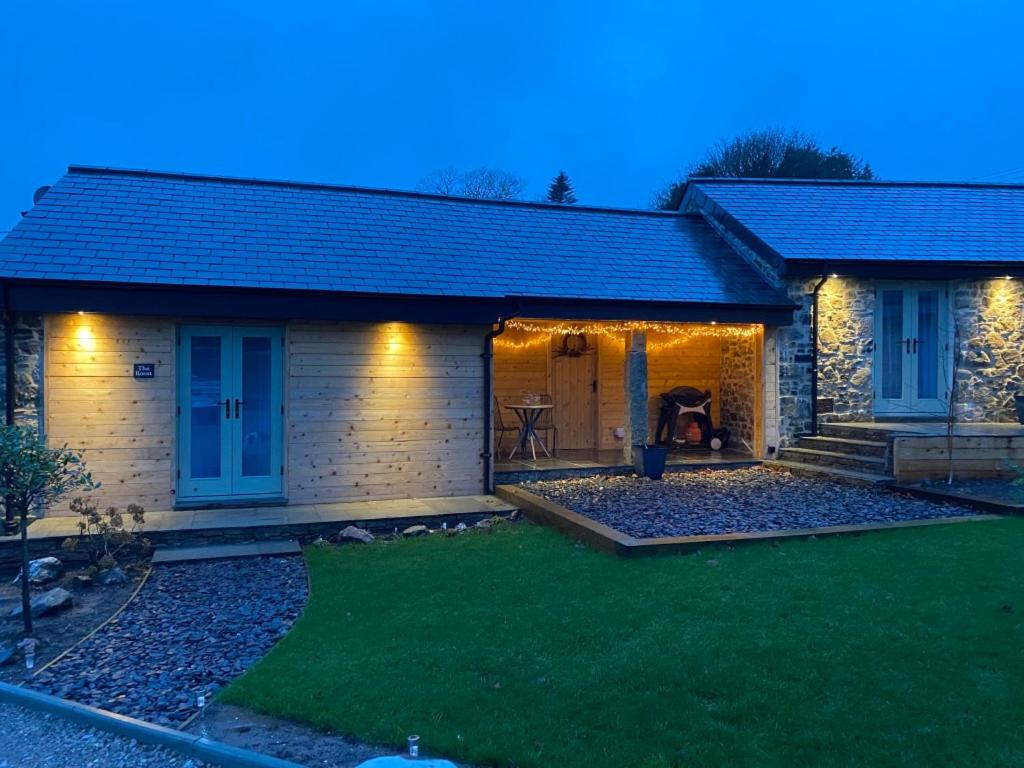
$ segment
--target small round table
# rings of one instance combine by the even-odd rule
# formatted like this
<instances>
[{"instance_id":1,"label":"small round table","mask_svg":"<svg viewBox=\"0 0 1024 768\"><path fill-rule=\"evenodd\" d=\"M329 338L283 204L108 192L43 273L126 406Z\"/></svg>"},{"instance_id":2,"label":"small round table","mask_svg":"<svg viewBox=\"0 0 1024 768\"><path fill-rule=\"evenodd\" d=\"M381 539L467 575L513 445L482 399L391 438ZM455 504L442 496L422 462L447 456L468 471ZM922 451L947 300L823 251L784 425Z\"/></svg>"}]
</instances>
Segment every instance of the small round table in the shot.
<instances>
[{"instance_id":1,"label":"small round table","mask_svg":"<svg viewBox=\"0 0 1024 768\"><path fill-rule=\"evenodd\" d=\"M537 442L549 459L551 455L544 442L536 432L535 425L544 411L553 408L551 404L524 404L509 404L505 407L515 412L522 426L520 434L514 446L509 455L509 460L513 457L518 449L524 456L528 441L530 446L533 461L537 459L535 447Z\"/></svg>"}]
</instances>

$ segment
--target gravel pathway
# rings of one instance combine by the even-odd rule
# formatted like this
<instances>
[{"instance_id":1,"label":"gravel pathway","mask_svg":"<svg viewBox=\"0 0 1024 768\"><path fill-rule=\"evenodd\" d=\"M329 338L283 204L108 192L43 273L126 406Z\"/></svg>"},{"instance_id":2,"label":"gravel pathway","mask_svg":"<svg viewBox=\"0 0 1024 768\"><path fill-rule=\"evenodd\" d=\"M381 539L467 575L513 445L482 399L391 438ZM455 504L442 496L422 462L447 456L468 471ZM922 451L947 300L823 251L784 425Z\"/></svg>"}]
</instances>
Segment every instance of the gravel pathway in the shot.
<instances>
[{"instance_id":1,"label":"gravel pathway","mask_svg":"<svg viewBox=\"0 0 1024 768\"><path fill-rule=\"evenodd\" d=\"M178 727L197 711L197 696L210 696L261 658L290 627L306 602L307 583L302 557L253 558L156 566L139 595L116 619L67 656L32 679L29 685L43 692L164 725Z\"/></svg>"},{"instance_id":2,"label":"gravel pathway","mask_svg":"<svg viewBox=\"0 0 1024 768\"><path fill-rule=\"evenodd\" d=\"M969 508L917 499L884 490L805 478L756 467L745 469L672 472L657 481L632 476L610 477L603 476L524 483L522 487L600 523L637 538L723 534L967 516L976 513Z\"/></svg>"},{"instance_id":3,"label":"gravel pathway","mask_svg":"<svg viewBox=\"0 0 1024 768\"><path fill-rule=\"evenodd\" d=\"M52 716L30 711L8 704L0 704L0 768L201 768L204 764L169 751L140 744L133 740L82 727Z\"/></svg>"}]
</instances>

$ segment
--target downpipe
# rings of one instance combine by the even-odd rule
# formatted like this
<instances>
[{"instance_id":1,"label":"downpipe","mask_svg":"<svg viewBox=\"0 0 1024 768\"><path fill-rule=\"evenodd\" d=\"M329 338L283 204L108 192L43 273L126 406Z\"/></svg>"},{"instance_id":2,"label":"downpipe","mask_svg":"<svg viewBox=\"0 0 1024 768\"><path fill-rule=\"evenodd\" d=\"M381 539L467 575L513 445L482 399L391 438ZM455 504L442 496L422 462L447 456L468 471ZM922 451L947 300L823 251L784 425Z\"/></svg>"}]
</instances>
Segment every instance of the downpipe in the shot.
<instances>
[{"instance_id":1,"label":"downpipe","mask_svg":"<svg viewBox=\"0 0 1024 768\"><path fill-rule=\"evenodd\" d=\"M819 298L820 290L830 277L827 272L819 278L814 287L812 294L811 343L811 436L817 436L819 432L818 389L818 371L819 357L818 353L819 339Z\"/></svg>"},{"instance_id":2,"label":"downpipe","mask_svg":"<svg viewBox=\"0 0 1024 768\"><path fill-rule=\"evenodd\" d=\"M483 405L484 421L483 450L480 455L484 465L483 476L485 493L490 494L494 493L494 481L492 469L493 451L493 422L492 408L493 398L493 345L494 339L504 333L507 320L515 317L520 313L516 310L506 315L498 316L496 326L486 334L482 356L484 368Z\"/></svg>"}]
</instances>

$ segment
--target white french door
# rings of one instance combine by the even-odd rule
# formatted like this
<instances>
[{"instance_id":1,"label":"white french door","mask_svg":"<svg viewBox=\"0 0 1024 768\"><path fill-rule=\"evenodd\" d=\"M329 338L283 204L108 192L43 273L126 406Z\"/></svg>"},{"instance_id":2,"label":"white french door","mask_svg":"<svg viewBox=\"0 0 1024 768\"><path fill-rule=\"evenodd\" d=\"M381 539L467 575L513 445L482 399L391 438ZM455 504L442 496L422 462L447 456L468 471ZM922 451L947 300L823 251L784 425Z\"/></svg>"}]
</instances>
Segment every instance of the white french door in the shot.
<instances>
[{"instance_id":1,"label":"white french door","mask_svg":"<svg viewBox=\"0 0 1024 768\"><path fill-rule=\"evenodd\" d=\"M179 331L178 420L178 499L183 501L208 499L278 497L283 493L282 332L280 328L239 326L188 326Z\"/></svg>"},{"instance_id":2,"label":"white french door","mask_svg":"<svg viewBox=\"0 0 1024 768\"><path fill-rule=\"evenodd\" d=\"M874 363L874 411L876 415L894 417L939 417L947 412L950 372L948 290L944 284L882 284L876 287Z\"/></svg>"}]
</instances>

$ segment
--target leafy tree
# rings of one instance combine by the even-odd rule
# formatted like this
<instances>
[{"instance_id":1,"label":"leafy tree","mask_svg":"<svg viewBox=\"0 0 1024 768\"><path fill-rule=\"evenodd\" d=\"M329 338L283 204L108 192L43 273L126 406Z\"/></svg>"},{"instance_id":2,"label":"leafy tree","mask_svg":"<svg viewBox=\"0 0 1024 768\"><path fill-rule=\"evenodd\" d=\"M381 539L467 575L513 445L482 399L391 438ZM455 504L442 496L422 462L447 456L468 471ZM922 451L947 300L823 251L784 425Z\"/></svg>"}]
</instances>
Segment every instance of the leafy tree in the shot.
<instances>
[{"instance_id":1,"label":"leafy tree","mask_svg":"<svg viewBox=\"0 0 1024 768\"><path fill-rule=\"evenodd\" d=\"M525 185L524 179L510 172L481 166L463 173L451 167L434 171L421 179L417 187L419 191L445 195L451 195L483 199L510 200L521 198Z\"/></svg>"},{"instance_id":2,"label":"leafy tree","mask_svg":"<svg viewBox=\"0 0 1024 768\"><path fill-rule=\"evenodd\" d=\"M30 510L40 505L51 504L76 489L90 490L98 487L85 467L80 454L66 447L49 449L32 428L21 426L0 426L0 492L5 504L12 506L19 519L22 561L21 586L22 609L25 633L32 634L33 626L30 605L28 529Z\"/></svg>"},{"instance_id":3,"label":"leafy tree","mask_svg":"<svg viewBox=\"0 0 1024 768\"><path fill-rule=\"evenodd\" d=\"M689 178L712 177L871 180L874 176L871 166L851 154L834 147L824 150L814 138L798 131L785 132L777 129L769 129L745 134L728 141L720 141L688 174ZM684 179L672 183L655 195L654 204L658 208L676 210L681 202L686 183Z\"/></svg>"},{"instance_id":4,"label":"leafy tree","mask_svg":"<svg viewBox=\"0 0 1024 768\"><path fill-rule=\"evenodd\" d=\"M549 186L546 198L548 202L570 205L576 203L577 199L572 185L567 174L560 170Z\"/></svg>"}]
</instances>

